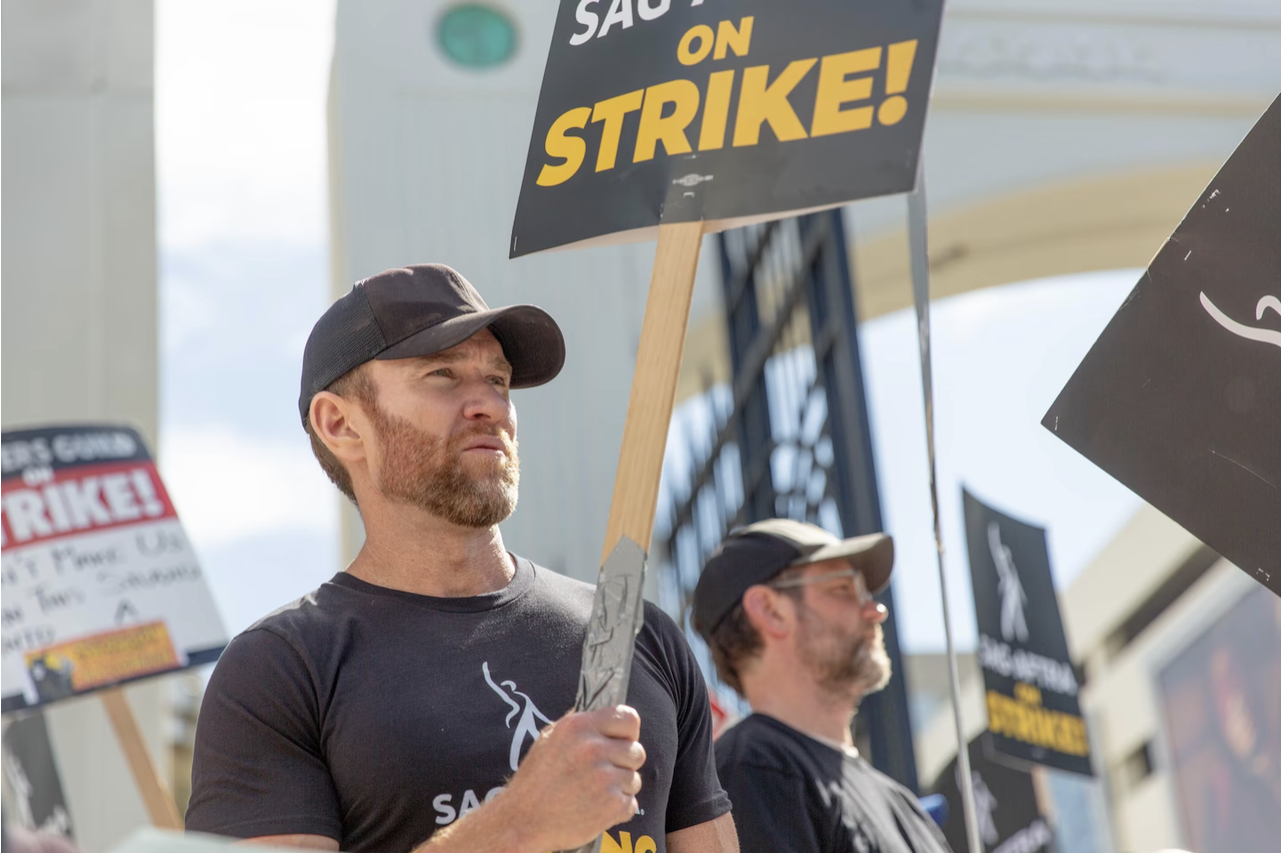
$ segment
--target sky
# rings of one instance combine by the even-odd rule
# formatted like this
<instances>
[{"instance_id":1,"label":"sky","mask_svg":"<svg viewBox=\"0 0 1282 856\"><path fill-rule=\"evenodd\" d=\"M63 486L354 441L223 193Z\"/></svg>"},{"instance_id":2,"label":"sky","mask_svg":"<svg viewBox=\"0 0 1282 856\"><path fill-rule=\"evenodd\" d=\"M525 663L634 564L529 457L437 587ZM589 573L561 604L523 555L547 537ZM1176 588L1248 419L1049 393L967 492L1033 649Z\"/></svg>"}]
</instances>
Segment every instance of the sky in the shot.
<instances>
[{"instance_id":1,"label":"sky","mask_svg":"<svg viewBox=\"0 0 1282 856\"><path fill-rule=\"evenodd\" d=\"M338 572L338 497L311 456L295 407L303 343L328 300L325 102L333 24L333 2L220 2L161 0L157 3L156 104L162 367L160 457L163 473L231 634ZM1138 277L1138 270L1079 275L984 290L935 303L933 311L939 480L949 597L959 648L973 647L975 632L961 524L960 484L1007 514L1047 528L1056 583L1066 585L1139 507L1139 499L1039 426L1040 418ZM940 651L944 645L927 481L919 367L910 310L870 321L861 333L886 528L897 541L896 599L904 648L909 651Z\"/></svg>"}]
</instances>

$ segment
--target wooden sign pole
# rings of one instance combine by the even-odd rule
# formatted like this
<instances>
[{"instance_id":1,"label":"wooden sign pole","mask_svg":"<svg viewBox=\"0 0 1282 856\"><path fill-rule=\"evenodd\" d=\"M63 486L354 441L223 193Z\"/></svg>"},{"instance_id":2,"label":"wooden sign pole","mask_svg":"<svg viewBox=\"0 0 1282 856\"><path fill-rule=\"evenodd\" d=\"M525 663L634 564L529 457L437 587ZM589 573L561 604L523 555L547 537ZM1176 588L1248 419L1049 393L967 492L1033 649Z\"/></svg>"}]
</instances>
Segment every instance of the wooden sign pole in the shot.
<instances>
[{"instance_id":1,"label":"wooden sign pole","mask_svg":"<svg viewBox=\"0 0 1282 856\"><path fill-rule=\"evenodd\" d=\"M183 830L183 824L172 795L159 774L142 736L140 729L122 689L115 687L99 693L143 799L152 823L157 828Z\"/></svg>"},{"instance_id":2,"label":"wooden sign pole","mask_svg":"<svg viewBox=\"0 0 1282 856\"><path fill-rule=\"evenodd\" d=\"M653 530L662 465L685 341L695 277L703 231L702 221L661 225L634 373L602 557L603 565L622 536L628 536L648 554Z\"/></svg>"}]
</instances>

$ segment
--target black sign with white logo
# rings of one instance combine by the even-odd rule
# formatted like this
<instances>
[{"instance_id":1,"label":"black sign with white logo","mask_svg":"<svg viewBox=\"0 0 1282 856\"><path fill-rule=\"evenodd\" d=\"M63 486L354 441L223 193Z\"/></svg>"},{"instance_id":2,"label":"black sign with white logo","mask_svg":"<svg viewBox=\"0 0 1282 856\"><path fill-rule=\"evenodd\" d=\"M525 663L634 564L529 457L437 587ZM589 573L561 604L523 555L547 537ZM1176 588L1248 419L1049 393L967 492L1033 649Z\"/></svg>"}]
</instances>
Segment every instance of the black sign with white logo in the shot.
<instances>
[{"instance_id":1,"label":"black sign with white logo","mask_svg":"<svg viewBox=\"0 0 1282 856\"><path fill-rule=\"evenodd\" d=\"M866 197L906 192L914 186L942 11L942 0L793 0L711 0L697 4L659 0L562 0L542 85L509 250L512 257L571 244L612 243L653 238L658 224L704 220L708 232Z\"/></svg>"},{"instance_id":2,"label":"black sign with white logo","mask_svg":"<svg viewBox=\"0 0 1282 856\"><path fill-rule=\"evenodd\" d=\"M1078 700L1078 683L1071 663L1051 574L1044 530L991 509L963 490L964 516L979 638L977 655L984 681L989 730L985 745L991 758L1018 766L1040 764L1091 776L1090 747Z\"/></svg>"},{"instance_id":3,"label":"black sign with white logo","mask_svg":"<svg viewBox=\"0 0 1282 856\"><path fill-rule=\"evenodd\" d=\"M969 754L979 836L985 851L1003 853L1050 852L1054 835L1050 822L1039 810L1031 774L988 761L981 747L989 735L983 734L969 742ZM956 758L944 770L934 784L933 792L943 795L949 803L948 817L941 828L951 848L956 852L968 852Z\"/></svg>"},{"instance_id":4,"label":"black sign with white logo","mask_svg":"<svg viewBox=\"0 0 1282 856\"><path fill-rule=\"evenodd\" d=\"M1282 504L1280 500L1280 331L1279 102L1276 98L1185 216L1044 417L1042 425L1274 592L1279 593Z\"/></svg>"}]
</instances>

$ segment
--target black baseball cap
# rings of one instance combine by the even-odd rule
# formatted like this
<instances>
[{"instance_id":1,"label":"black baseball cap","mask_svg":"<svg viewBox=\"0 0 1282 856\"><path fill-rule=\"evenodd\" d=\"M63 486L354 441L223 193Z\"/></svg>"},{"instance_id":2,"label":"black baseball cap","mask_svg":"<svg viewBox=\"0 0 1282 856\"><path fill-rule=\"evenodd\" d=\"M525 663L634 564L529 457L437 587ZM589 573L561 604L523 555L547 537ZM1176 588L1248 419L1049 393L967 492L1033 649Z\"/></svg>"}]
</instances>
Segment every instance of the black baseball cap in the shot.
<instances>
[{"instance_id":1,"label":"black baseball cap","mask_svg":"<svg viewBox=\"0 0 1282 856\"><path fill-rule=\"evenodd\" d=\"M862 573L869 590L875 594L883 590L889 582L894 560L893 538L883 532L841 540L815 524L787 519L768 519L732 531L707 561L694 591L693 604L693 621L695 629L707 639L738 603L749 587L767 582L785 569L837 558L846 558Z\"/></svg>"},{"instance_id":2,"label":"black baseball cap","mask_svg":"<svg viewBox=\"0 0 1282 856\"><path fill-rule=\"evenodd\" d=\"M474 287L458 272L444 264L422 264L387 270L356 283L350 292L335 302L316 323L305 345L299 403L300 416L305 423L312 398L346 373L372 359L387 360L434 354L452 348L488 326L513 367L512 388L534 387L554 379L565 363L564 335L550 314L535 305L516 305L490 309Z\"/></svg>"}]
</instances>

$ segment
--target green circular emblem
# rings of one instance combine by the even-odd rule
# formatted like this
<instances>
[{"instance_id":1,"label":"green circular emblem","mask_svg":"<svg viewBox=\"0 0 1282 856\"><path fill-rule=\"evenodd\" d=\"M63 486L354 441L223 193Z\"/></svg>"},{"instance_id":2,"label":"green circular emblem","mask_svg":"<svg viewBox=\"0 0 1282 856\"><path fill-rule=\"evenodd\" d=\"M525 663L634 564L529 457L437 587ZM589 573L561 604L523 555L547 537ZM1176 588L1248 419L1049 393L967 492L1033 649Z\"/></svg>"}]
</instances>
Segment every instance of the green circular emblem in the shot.
<instances>
[{"instance_id":1,"label":"green circular emblem","mask_svg":"<svg viewBox=\"0 0 1282 856\"><path fill-rule=\"evenodd\" d=\"M463 3L451 8L440 18L437 28L437 38L442 49L449 58L462 66L478 69L495 67L505 62L514 54L517 43L517 32L514 23L506 13L494 7L477 3Z\"/></svg>"}]
</instances>

